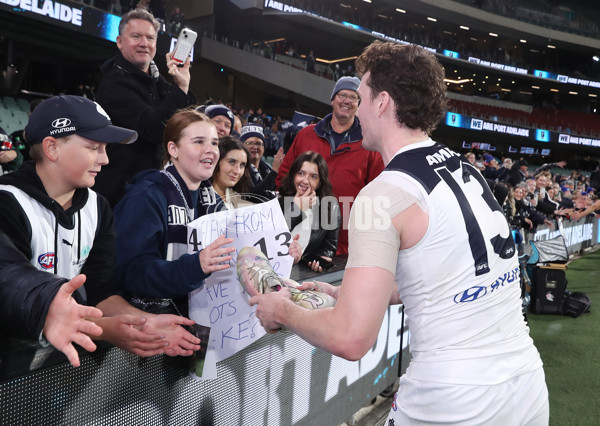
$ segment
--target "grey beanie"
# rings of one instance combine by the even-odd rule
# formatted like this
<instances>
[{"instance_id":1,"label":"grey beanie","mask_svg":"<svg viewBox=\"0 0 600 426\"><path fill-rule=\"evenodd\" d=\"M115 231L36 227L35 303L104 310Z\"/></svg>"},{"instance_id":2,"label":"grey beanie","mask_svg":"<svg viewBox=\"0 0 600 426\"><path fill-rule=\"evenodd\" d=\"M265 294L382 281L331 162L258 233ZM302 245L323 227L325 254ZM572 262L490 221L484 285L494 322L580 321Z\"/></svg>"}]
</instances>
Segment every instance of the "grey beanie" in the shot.
<instances>
[{"instance_id":1,"label":"grey beanie","mask_svg":"<svg viewBox=\"0 0 600 426\"><path fill-rule=\"evenodd\" d=\"M344 76L339 79L336 83L334 88L332 92L330 100L332 100L339 91L344 90L349 90L357 92L358 88L360 84L360 79L356 77Z\"/></svg>"}]
</instances>

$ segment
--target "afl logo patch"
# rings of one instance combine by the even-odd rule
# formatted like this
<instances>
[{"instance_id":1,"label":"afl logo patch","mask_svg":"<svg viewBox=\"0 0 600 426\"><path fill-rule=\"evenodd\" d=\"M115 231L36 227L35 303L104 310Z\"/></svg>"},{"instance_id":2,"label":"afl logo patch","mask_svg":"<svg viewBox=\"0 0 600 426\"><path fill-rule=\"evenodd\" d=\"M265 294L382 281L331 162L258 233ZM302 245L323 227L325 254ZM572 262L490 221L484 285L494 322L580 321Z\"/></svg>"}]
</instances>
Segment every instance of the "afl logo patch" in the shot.
<instances>
[{"instance_id":1,"label":"afl logo patch","mask_svg":"<svg viewBox=\"0 0 600 426\"><path fill-rule=\"evenodd\" d=\"M47 269L51 269L54 267L55 261L55 253L50 252L40 255L38 258L38 263L42 268Z\"/></svg>"},{"instance_id":2,"label":"afl logo patch","mask_svg":"<svg viewBox=\"0 0 600 426\"><path fill-rule=\"evenodd\" d=\"M71 120L67 118L60 118L56 119L51 123L52 127L57 128L61 128L69 126L71 124Z\"/></svg>"}]
</instances>

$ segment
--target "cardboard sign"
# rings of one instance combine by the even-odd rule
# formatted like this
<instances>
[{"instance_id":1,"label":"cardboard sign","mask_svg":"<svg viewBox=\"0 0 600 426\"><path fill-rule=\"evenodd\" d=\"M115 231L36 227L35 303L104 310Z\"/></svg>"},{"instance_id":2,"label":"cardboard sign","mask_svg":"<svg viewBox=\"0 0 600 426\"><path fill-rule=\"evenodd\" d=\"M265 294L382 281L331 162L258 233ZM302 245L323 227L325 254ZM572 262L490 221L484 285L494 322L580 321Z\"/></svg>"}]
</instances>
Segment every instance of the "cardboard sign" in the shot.
<instances>
[{"instance_id":1,"label":"cardboard sign","mask_svg":"<svg viewBox=\"0 0 600 426\"><path fill-rule=\"evenodd\" d=\"M212 377L209 359L217 362L227 358L259 339L266 333L255 317L255 308L248 305L249 296L243 289L237 277L236 268L237 253L245 246L256 246L269 258L274 270L282 277L289 277L294 259L288 254L292 238L277 199L267 202L237 209L219 212L204 216L188 224L188 249L190 253L197 252L211 243L221 235L234 239L233 245L236 249L230 262L230 268L213 273L206 279L205 285L189 294L189 315L196 323L211 328L202 379Z\"/></svg>"}]
</instances>

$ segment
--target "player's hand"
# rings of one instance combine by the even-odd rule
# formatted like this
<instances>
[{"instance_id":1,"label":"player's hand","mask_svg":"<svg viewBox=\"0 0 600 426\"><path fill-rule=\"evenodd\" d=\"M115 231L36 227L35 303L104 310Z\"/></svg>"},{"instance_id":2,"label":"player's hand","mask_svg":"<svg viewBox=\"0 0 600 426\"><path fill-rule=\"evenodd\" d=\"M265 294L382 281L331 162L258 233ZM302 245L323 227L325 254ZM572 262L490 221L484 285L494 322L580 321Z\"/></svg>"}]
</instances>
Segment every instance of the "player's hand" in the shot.
<instances>
[{"instance_id":1,"label":"player's hand","mask_svg":"<svg viewBox=\"0 0 600 426\"><path fill-rule=\"evenodd\" d=\"M230 267L229 262L233 257L229 254L235 251L235 247L222 247L233 242L233 238L226 238L222 235L199 252L199 256L201 267L204 273L207 274L217 271L221 271Z\"/></svg>"},{"instance_id":2,"label":"player's hand","mask_svg":"<svg viewBox=\"0 0 600 426\"><path fill-rule=\"evenodd\" d=\"M285 302L286 303L293 303L292 300L289 288L283 287L280 291L263 294L258 293L256 289L249 287L248 290L252 296L248 303L252 306L256 305L256 310L255 315L266 332L270 334L274 334L278 332L282 326L276 319L281 312L283 312Z\"/></svg>"},{"instance_id":3,"label":"player's hand","mask_svg":"<svg viewBox=\"0 0 600 426\"><path fill-rule=\"evenodd\" d=\"M184 93L188 94L191 77L189 69L190 67L190 58L188 57L183 67L179 67L177 62L172 59L172 53L170 52L166 54L166 60L168 72L172 77L174 82Z\"/></svg>"},{"instance_id":4,"label":"player's hand","mask_svg":"<svg viewBox=\"0 0 600 426\"><path fill-rule=\"evenodd\" d=\"M89 352L93 352L97 347L89 336L98 336L102 334L102 329L88 318L100 318L103 312L96 308L78 304L72 296L73 292L83 285L86 279L85 275L78 275L62 285L50 304L44 325L43 332L46 339L58 350L64 353L73 367L78 367L80 363L78 353L72 343L76 343Z\"/></svg>"}]
</instances>

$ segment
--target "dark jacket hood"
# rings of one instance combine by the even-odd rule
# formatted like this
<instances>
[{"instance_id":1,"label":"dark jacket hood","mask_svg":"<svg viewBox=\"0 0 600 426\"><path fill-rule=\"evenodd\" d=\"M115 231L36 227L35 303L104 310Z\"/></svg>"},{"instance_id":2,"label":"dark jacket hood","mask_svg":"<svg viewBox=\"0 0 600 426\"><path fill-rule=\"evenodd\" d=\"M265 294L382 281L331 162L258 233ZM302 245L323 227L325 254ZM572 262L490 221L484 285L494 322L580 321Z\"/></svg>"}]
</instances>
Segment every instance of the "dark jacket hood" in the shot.
<instances>
[{"instance_id":1,"label":"dark jacket hood","mask_svg":"<svg viewBox=\"0 0 600 426\"><path fill-rule=\"evenodd\" d=\"M143 182L144 185L159 185L164 189L165 193L173 190L173 184L167 176L159 170L153 169L149 169L138 173L133 178L130 184L127 185L126 190L127 191L131 190L134 186ZM191 205L193 203L191 194L185 182L174 165L169 165L166 169L177 181L187 202ZM201 183L200 189L207 187L212 188L208 180Z\"/></svg>"},{"instance_id":2,"label":"dark jacket hood","mask_svg":"<svg viewBox=\"0 0 600 426\"><path fill-rule=\"evenodd\" d=\"M127 186L128 188L142 181L148 181L156 183L161 183L163 178L159 170L153 169L149 169L140 172L135 175Z\"/></svg>"},{"instance_id":3,"label":"dark jacket hood","mask_svg":"<svg viewBox=\"0 0 600 426\"><path fill-rule=\"evenodd\" d=\"M72 226L72 222L71 218L73 214L83 208L87 202L89 194L87 188L80 188L75 190L71 207L65 211L60 204L50 197L37 173L34 161L27 161L17 171L0 176L0 184L11 185L23 191L53 213L62 225L68 227Z\"/></svg>"}]
</instances>

